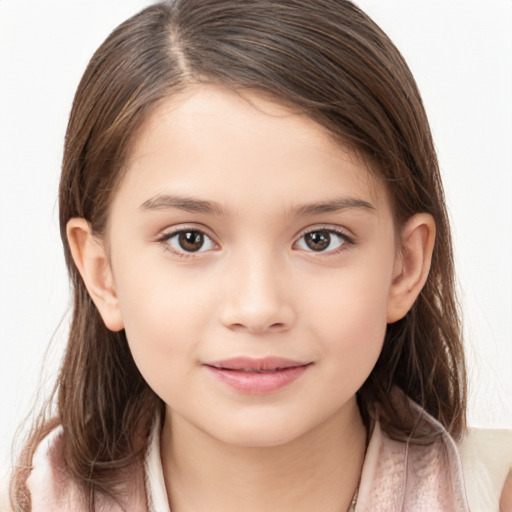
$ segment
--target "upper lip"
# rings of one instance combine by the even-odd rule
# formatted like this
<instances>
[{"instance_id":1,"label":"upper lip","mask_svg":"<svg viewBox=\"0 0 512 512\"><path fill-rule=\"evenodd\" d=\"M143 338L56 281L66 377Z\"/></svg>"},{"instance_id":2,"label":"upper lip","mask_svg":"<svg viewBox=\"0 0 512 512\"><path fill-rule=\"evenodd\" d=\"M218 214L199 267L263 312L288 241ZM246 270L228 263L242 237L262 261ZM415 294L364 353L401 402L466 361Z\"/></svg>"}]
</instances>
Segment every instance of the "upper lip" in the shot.
<instances>
[{"instance_id":1,"label":"upper lip","mask_svg":"<svg viewBox=\"0 0 512 512\"><path fill-rule=\"evenodd\" d=\"M206 363L204 365L220 369L235 370L258 370L262 371L267 370L275 370L303 366L310 364L309 362L297 361L286 358L276 357L255 358L247 357L236 357L230 359L214 361Z\"/></svg>"}]
</instances>

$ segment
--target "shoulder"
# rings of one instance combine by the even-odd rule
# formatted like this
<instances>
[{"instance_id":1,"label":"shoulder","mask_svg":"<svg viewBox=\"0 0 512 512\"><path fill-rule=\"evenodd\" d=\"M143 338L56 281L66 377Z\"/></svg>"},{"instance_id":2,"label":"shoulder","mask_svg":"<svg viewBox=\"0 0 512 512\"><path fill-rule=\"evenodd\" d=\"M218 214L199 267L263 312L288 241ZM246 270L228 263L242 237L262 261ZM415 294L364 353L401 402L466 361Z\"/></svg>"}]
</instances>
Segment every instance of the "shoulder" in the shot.
<instances>
[{"instance_id":1,"label":"shoulder","mask_svg":"<svg viewBox=\"0 0 512 512\"><path fill-rule=\"evenodd\" d=\"M50 432L39 444L33 456L32 463L32 469L27 479L26 486L30 495L32 512L51 510L58 512L66 510L81 510L84 500L79 488L67 474L64 468L63 459L63 429L59 426Z\"/></svg>"},{"instance_id":2,"label":"shoulder","mask_svg":"<svg viewBox=\"0 0 512 512\"><path fill-rule=\"evenodd\" d=\"M498 511L501 493L501 511L512 512L512 429L469 428L467 433L460 446L460 450L464 471L469 502L473 510Z\"/></svg>"},{"instance_id":3,"label":"shoulder","mask_svg":"<svg viewBox=\"0 0 512 512\"><path fill-rule=\"evenodd\" d=\"M88 499L82 489L67 472L64 464L63 451L65 439L63 429L59 426L50 432L37 447L32 460L32 468L26 482L26 486L30 496L31 504L31 512L83 512L90 512ZM128 507L115 504L104 505L104 501L99 499L95 508L96 512L102 512L107 510L111 512L147 512L143 479L134 478L130 483L129 490L125 496Z\"/></svg>"},{"instance_id":4,"label":"shoulder","mask_svg":"<svg viewBox=\"0 0 512 512\"><path fill-rule=\"evenodd\" d=\"M468 508L462 466L457 446L443 426L417 405L411 402L411 407L418 428L425 432L431 433L431 442L423 445L393 440L383 432L377 419L368 448L362 474L357 512L369 511L442 512L448 510L452 512L469 512Z\"/></svg>"}]
</instances>

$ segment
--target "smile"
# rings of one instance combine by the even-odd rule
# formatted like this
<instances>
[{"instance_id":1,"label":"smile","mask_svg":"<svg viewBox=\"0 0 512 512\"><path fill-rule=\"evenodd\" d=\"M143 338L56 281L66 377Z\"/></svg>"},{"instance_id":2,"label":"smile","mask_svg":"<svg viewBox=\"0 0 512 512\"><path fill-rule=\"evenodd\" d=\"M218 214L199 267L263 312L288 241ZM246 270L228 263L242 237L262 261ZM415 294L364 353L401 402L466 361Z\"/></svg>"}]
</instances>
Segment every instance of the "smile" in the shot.
<instances>
[{"instance_id":1,"label":"smile","mask_svg":"<svg viewBox=\"0 0 512 512\"><path fill-rule=\"evenodd\" d=\"M269 357L264 359L238 358L212 362L204 364L205 368L221 381L237 391L248 394L262 394L274 392L292 383L301 377L312 364L311 362L303 362L280 358Z\"/></svg>"}]
</instances>

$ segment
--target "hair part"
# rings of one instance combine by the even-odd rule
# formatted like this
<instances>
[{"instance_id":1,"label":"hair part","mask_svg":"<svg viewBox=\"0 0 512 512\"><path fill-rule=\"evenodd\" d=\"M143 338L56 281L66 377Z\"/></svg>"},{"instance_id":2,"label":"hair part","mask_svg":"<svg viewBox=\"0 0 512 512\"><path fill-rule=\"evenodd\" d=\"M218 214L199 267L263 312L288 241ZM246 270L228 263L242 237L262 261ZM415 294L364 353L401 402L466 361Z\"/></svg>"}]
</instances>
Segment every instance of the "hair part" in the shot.
<instances>
[{"instance_id":1,"label":"hair part","mask_svg":"<svg viewBox=\"0 0 512 512\"><path fill-rule=\"evenodd\" d=\"M165 99L195 84L211 84L236 91L255 90L298 108L364 159L387 188L397 226L401 227L415 213L426 212L434 217L437 232L430 273L425 286L407 316L387 328L383 349L375 368L358 393L358 404L367 427L371 424L374 405L380 403L382 428L393 438L425 443L425 438L410 425L398 420L397 405L389 400L390 389L396 385L442 423L454 437L460 436L465 425L466 377L455 286L451 238L440 173L426 114L414 79L399 51L375 23L348 0L318 0L311 2L296 0L175 0L152 5L119 26L97 50L86 69L75 96L66 137L59 196L61 234L74 297L74 308L67 349L63 360L54 396L64 433L64 463L69 474L84 487L93 510L96 495L118 500L122 493L120 478L143 455L145 438L156 413L164 406L141 376L130 353L124 332L114 333L105 327L73 262L66 237L66 224L71 217L84 217L98 236L105 234L112 198L121 180L132 143L151 112ZM36 447L47 431L44 420L35 425L19 465L28 467ZM14 474L11 497L16 510L30 510L23 500L24 476Z\"/></svg>"}]
</instances>

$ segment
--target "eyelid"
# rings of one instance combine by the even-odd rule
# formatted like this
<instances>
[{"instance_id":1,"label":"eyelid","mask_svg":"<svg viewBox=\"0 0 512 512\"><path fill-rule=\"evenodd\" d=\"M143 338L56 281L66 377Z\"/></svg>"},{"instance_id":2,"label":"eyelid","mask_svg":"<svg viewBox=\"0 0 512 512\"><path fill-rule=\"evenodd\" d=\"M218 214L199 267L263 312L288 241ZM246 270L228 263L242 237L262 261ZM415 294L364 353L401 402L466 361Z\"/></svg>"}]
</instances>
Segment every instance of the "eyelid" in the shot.
<instances>
[{"instance_id":1,"label":"eyelid","mask_svg":"<svg viewBox=\"0 0 512 512\"><path fill-rule=\"evenodd\" d=\"M301 229L294 238L298 239L307 234L312 232L325 230L326 231L334 232L342 236L353 243L355 243L356 239L356 235L350 230L344 227L338 225L332 224L314 224Z\"/></svg>"},{"instance_id":2,"label":"eyelid","mask_svg":"<svg viewBox=\"0 0 512 512\"><path fill-rule=\"evenodd\" d=\"M177 256L187 258L192 257L196 257L200 254L202 254L210 251L209 250L205 251L190 252L182 251L177 251L167 243L173 237L180 233L190 231L195 231L200 233L211 240L216 249L213 250L217 250L221 247L212 234L209 229L202 225L195 224L183 224L167 227L158 234L155 241L163 245L165 250Z\"/></svg>"},{"instance_id":3,"label":"eyelid","mask_svg":"<svg viewBox=\"0 0 512 512\"><path fill-rule=\"evenodd\" d=\"M335 254L348 249L347 248L356 244L356 238L354 234L347 229L336 225L320 224L309 226L301 230L295 238L294 246L296 246L300 239L309 233L313 233L319 231L325 231L334 233L342 238L344 242L340 248L325 252L321 251L316 252L312 250L306 252L310 252L318 256L327 256Z\"/></svg>"}]
</instances>

